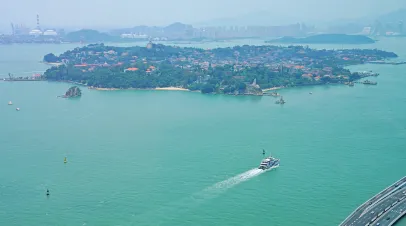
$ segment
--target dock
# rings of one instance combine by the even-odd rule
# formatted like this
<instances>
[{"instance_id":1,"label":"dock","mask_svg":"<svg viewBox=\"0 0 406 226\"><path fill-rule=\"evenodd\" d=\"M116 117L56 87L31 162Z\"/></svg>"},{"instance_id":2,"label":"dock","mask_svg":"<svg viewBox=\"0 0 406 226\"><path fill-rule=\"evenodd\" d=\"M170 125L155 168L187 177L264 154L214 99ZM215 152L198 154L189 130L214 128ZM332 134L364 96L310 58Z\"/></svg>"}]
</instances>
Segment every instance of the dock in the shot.
<instances>
[{"instance_id":1,"label":"dock","mask_svg":"<svg viewBox=\"0 0 406 226\"><path fill-rule=\"evenodd\" d=\"M43 79L34 79L28 78L30 79L24 78L14 78L12 79L4 78L3 81L13 82L28 81L46 81Z\"/></svg>"},{"instance_id":2,"label":"dock","mask_svg":"<svg viewBox=\"0 0 406 226\"><path fill-rule=\"evenodd\" d=\"M374 225L387 226L391 226L393 225L406 214L406 176L396 182L368 200L360 206L347 217L339 226L370 226Z\"/></svg>"},{"instance_id":3,"label":"dock","mask_svg":"<svg viewBox=\"0 0 406 226\"><path fill-rule=\"evenodd\" d=\"M1 79L0 77L0 80L12 82L17 81L43 81L45 80L42 76L41 74L34 74L31 76L19 76L17 77L10 73L8 73L8 78L5 78Z\"/></svg>"},{"instance_id":4,"label":"dock","mask_svg":"<svg viewBox=\"0 0 406 226\"><path fill-rule=\"evenodd\" d=\"M355 83L367 85L377 85L377 82L374 82L367 80L363 81L352 82Z\"/></svg>"},{"instance_id":5,"label":"dock","mask_svg":"<svg viewBox=\"0 0 406 226\"><path fill-rule=\"evenodd\" d=\"M395 62L387 61L367 61L367 63L372 64L384 64L393 65L397 65L406 64L406 61Z\"/></svg>"}]
</instances>

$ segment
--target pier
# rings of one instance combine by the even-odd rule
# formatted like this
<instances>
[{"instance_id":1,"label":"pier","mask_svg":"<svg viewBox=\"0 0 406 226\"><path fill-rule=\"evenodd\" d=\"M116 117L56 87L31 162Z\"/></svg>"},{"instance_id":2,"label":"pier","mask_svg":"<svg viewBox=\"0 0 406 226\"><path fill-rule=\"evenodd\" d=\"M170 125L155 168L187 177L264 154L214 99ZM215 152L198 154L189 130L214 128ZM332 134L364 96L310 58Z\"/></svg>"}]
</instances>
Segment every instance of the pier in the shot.
<instances>
[{"instance_id":1,"label":"pier","mask_svg":"<svg viewBox=\"0 0 406 226\"><path fill-rule=\"evenodd\" d=\"M370 226L374 225L385 226L391 226L393 225L406 214L406 176L405 176L370 199L364 203L360 206L345 219L339 226Z\"/></svg>"},{"instance_id":2,"label":"pier","mask_svg":"<svg viewBox=\"0 0 406 226\"><path fill-rule=\"evenodd\" d=\"M44 81L44 79L41 74L33 74L32 76L28 76L22 77L24 76L15 77L13 74L9 73L8 74L8 78L4 78L1 80L6 81L12 82L15 81Z\"/></svg>"},{"instance_id":3,"label":"pier","mask_svg":"<svg viewBox=\"0 0 406 226\"><path fill-rule=\"evenodd\" d=\"M366 63L375 64L382 64L397 65L406 64L406 61L395 62L385 61L369 61Z\"/></svg>"},{"instance_id":4,"label":"pier","mask_svg":"<svg viewBox=\"0 0 406 226\"><path fill-rule=\"evenodd\" d=\"M369 81L370 80L366 80L364 81L352 82L355 83L367 85L377 85L377 82Z\"/></svg>"},{"instance_id":5,"label":"pier","mask_svg":"<svg viewBox=\"0 0 406 226\"><path fill-rule=\"evenodd\" d=\"M13 82L26 81L45 81L44 79L40 79L26 78L14 78L12 79L4 78L3 81Z\"/></svg>"}]
</instances>

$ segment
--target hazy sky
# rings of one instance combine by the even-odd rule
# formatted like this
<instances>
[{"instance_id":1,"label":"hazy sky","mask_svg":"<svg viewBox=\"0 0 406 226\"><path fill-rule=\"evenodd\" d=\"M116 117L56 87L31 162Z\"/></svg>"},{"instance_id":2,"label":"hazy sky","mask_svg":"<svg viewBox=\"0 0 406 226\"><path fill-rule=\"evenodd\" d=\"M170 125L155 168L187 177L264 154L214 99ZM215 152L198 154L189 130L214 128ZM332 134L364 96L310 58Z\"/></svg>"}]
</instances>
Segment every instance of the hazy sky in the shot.
<instances>
[{"instance_id":1,"label":"hazy sky","mask_svg":"<svg viewBox=\"0 0 406 226\"><path fill-rule=\"evenodd\" d=\"M259 11L268 11L273 18L281 18L274 22L282 24L287 22L286 18L300 19L301 21L330 20L345 18L354 18L372 15L377 15L401 8L406 8L406 0L153 0L38 0L0 0L0 28L9 27L10 22L26 24L31 27L35 27L36 14L40 14L40 23L44 26L55 26L59 27L70 26L83 28L98 27L128 27L138 25L166 25L177 21L191 24L218 18L236 17Z\"/></svg>"}]
</instances>

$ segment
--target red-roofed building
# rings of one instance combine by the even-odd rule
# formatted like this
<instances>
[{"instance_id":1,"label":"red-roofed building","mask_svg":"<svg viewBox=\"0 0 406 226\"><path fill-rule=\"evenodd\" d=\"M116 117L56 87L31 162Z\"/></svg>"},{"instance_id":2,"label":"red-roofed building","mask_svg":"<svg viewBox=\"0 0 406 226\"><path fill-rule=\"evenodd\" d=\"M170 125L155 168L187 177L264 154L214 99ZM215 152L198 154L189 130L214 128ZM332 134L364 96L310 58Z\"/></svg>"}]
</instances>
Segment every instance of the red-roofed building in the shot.
<instances>
[{"instance_id":1,"label":"red-roofed building","mask_svg":"<svg viewBox=\"0 0 406 226\"><path fill-rule=\"evenodd\" d=\"M126 71L138 71L139 69L134 67L132 68L128 68L124 70Z\"/></svg>"},{"instance_id":2,"label":"red-roofed building","mask_svg":"<svg viewBox=\"0 0 406 226\"><path fill-rule=\"evenodd\" d=\"M86 67L89 65L85 64L76 64L78 65L74 65L74 67Z\"/></svg>"}]
</instances>

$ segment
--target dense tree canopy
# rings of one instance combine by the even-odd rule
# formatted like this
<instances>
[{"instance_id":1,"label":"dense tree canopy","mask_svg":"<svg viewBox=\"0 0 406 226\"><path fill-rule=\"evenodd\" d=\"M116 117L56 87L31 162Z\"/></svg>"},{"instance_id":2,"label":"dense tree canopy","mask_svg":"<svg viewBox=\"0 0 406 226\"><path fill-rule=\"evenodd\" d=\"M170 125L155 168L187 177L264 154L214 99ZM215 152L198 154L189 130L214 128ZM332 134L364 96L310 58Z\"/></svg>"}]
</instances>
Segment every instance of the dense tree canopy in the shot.
<instances>
[{"instance_id":1,"label":"dense tree canopy","mask_svg":"<svg viewBox=\"0 0 406 226\"><path fill-rule=\"evenodd\" d=\"M54 62L65 61L64 65L48 69L43 76L49 80L78 82L90 86L104 88L150 88L175 86L187 88L191 90L199 90L204 93L220 92L224 93L241 94L254 87L263 89L280 86L294 86L313 85L329 83L342 83L355 80L366 75L351 72L343 67L349 65L363 63L369 60L380 60L386 57L392 57L393 53L377 50L316 50L301 46L280 47L276 46L240 46L207 50L196 48L183 48L150 43L148 47L114 47L101 44L95 44L73 49L58 56L47 54L43 59L48 62ZM255 79L256 84L252 84Z\"/></svg>"}]
</instances>

